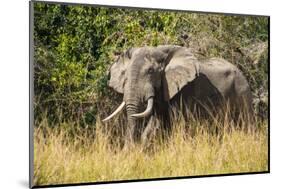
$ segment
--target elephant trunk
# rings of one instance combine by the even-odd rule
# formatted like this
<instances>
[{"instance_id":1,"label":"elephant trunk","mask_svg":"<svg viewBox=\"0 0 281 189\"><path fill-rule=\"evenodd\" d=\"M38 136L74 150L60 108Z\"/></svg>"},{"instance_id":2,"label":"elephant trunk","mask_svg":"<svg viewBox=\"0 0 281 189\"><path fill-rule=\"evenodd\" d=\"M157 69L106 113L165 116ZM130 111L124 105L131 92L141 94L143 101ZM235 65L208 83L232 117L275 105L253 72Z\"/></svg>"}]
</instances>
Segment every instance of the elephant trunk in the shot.
<instances>
[{"instance_id":1,"label":"elephant trunk","mask_svg":"<svg viewBox=\"0 0 281 189\"><path fill-rule=\"evenodd\" d=\"M127 117L128 123L127 138L129 143L131 143L135 141L141 134L140 131L141 129L137 127L138 118L141 118L149 116L152 112L153 106L153 97L150 97L147 102L147 106L145 111L141 113L139 113L139 102L135 101L127 101L126 104Z\"/></svg>"},{"instance_id":2,"label":"elephant trunk","mask_svg":"<svg viewBox=\"0 0 281 189\"><path fill-rule=\"evenodd\" d=\"M128 126L126 135L127 139L127 142L131 144L133 143L136 137L137 117L130 116L138 113L139 108L138 107L138 102L134 102L134 101L129 100L127 101L126 102L126 108L127 116Z\"/></svg>"},{"instance_id":3,"label":"elephant trunk","mask_svg":"<svg viewBox=\"0 0 281 189\"><path fill-rule=\"evenodd\" d=\"M141 125L139 124L140 120L140 118L148 116L152 113L153 105L154 90L152 86L148 83L142 82L144 86L140 87L140 81L138 81L138 74L131 72L130 77L126 86L126 89L124 93L124 100L126 104L128 126L126 134L128 144L129 143L133 143L138 140L138 139L141 134ZM142 102L147 103L146 109L145 111L140 113L140 110L143 104L144 103Z\"/></svg>"}]
</instances>

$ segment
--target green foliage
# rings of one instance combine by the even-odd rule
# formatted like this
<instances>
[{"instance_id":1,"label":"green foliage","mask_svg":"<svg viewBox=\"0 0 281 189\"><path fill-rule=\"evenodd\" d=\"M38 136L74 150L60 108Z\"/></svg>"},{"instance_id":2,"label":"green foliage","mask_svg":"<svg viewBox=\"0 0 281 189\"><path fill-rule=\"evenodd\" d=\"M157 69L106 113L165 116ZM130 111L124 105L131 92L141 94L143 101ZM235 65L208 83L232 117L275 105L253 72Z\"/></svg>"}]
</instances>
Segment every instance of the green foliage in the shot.
<instances>
[{"instance_id":1,"label":"green foliage","mask_svg":"<svg viewBox=\"0 0 281 189\"><path fill-rule=\"evenodd\" d=\"M108 113L110 108L116 104L116 100L120 98L116 93L107 88L107 78L106 71L114 60L115 54L133 46L156 46L162 44L171 44L180 45L192 48L203 58L215 56L222 57L239 66L245 74L250 82L253 92L259 101L256 103L261 103L261 94L267 93L268 69L268 55L267 51L268 31L268 19L264 17L237 16L180 12L111 8L104 8L91 6L65 5L58 5L39 2L34 2L35 6L34 18L35 54L34 76L35 102L35 116L38 121L47 113L50 123L59 122L65 120L76 120L81 126L94 124L98 111L100 114ZM268 109L265 104L263 111ZM267 46L258 46L265 43Z\"/></svg>"}]
</instances>

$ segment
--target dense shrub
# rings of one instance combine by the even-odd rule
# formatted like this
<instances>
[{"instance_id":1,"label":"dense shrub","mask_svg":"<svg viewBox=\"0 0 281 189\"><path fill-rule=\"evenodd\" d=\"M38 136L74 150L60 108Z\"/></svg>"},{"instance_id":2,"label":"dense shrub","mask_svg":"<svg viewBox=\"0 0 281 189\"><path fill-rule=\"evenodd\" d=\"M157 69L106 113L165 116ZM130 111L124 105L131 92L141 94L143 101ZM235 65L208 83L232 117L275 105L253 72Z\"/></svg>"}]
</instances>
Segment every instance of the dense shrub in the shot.
<instances>
[{"instance_id":1,"label":"dense shrub","mask_svg":"<svg viewBox=\"0 0 281 189\"><path fill-rule=\"evenodd\" d=\"M76 121L82 126L92 125L95 121L98 113L102 114L109 113L112 107L119 103L120 96L113 91L106 87L107 83L107 76L106 71L114 60L116 54L132 46L156 46L162 44L175 44L193 48L199 57L203 58L215 56L224 58L237 65L244 72L250 83L255 100L256 113L266 118L267 114L268 64L268 17L241 16L210 14L203 14L184 12L173 12L135 9L105 8L91 6L65 5L58 5L39 2L35 2L34 21L34 42L35 46L34 79L34 86L35 94L34 98L35 114L35 120L39 120L46 116L51 124L64 121Z\"/></svg>"}]
</instances>

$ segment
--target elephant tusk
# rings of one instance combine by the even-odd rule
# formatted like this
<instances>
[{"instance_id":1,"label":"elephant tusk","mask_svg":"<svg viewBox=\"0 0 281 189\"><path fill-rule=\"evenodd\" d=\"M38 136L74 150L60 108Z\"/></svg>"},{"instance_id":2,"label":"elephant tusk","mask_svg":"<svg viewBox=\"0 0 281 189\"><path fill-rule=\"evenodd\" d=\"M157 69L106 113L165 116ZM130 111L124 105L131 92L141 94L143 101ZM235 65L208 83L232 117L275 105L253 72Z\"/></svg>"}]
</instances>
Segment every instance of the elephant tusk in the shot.
<instances>
[{"instance_id":1,"label":"elephant tusk","mask_svg":"<svg viewBox=\"0 0 281 189\"><path fill-rule=\"evenodd\" d=\"M110 115L101 121L105 122L109 120L117 114L124 108L125 104L124 100L117 109Z\"/></svg>"},{"instance_id":2,"label":"elephant tusk","mask_svg":"<svg viewBox=\"0 0 281 189\"><path fill-rule=\"evenodd\" d=\"M140 118L145 117L151 114L153 107L153 98L149 98L147 104L148 104L146 110L144 112L136 114L131 115L131 117L133 117Z\"/></svg>"}]
</instances>

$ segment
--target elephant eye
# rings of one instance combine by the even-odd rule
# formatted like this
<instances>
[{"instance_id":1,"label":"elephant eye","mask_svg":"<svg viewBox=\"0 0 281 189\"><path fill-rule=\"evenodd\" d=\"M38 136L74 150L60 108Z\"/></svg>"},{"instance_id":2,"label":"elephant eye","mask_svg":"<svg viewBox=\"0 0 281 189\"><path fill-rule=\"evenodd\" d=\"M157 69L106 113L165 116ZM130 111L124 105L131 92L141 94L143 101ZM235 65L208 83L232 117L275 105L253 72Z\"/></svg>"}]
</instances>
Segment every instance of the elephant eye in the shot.
<instances>
[{"instance_id":1,"label":"elephant eye","mask_svg":"<svg viewBox=\"0 0 281 189\"><path fill-rule=\"evenodd\" d=\"M150 74L154 73L154 69L152 68L150 68L146 71Z\"/></svg>"}]
</instances>

